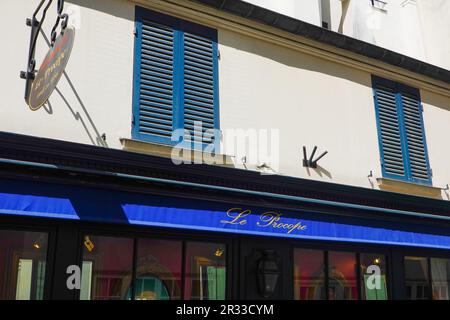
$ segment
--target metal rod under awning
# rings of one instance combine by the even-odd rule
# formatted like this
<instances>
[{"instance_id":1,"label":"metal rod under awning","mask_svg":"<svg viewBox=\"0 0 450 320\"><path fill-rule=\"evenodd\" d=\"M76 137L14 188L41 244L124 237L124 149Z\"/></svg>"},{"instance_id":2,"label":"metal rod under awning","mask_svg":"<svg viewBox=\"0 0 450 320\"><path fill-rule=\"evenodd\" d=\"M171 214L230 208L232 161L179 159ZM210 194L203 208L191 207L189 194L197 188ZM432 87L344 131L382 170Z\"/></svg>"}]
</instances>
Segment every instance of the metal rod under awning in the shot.
<instances>
[{"instance_id":1,"label":"metal rod under awning","mask_svg":"<svg viewBox=\"0 0 450 320\"><path fill-rule=\"evenodd\" d=\"M150 177L113 172L96 170L76 168L77 167L64 166L33 162L0 158L0 163L42 168L58 170L63 170L81 173L88 173L106 176L110 176L143 181L159 183L200 188L214 190L240 193L267 197L301 202L324 205L372 211L423 218L450 221L450 217L431 214L408 211L378 207L324 200L274 193L236 188L211 185L198 183L151 177Z\"/></svg>"}]
</instances>

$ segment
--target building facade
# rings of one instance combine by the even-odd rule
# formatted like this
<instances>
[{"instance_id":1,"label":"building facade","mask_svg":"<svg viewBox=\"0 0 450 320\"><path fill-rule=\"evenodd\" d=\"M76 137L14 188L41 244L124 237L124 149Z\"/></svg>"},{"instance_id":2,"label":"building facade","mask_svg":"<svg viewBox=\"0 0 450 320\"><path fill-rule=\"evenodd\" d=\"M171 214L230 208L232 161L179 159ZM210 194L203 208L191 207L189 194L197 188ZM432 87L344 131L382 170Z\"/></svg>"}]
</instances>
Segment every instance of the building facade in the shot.
<instances>
[{"instance_id":1,"label":"building facade","mask_svg":"<svg viewBox=\"0 0 450 320\"><path fill-rule=\"evenodd\" d=\"M68 27L75 32L73 48L64 72L47 102L32 112L24 95L25 82L18 73L26 69L31 29L25 23L40 2L2 1L0 11L9 13L0 21L3 41L8 44L0 54L4 63L1 78L3 97L0 107L1 143L0 237L1 299L441 299L449 299L450 281L450 175L446 134L450 119L449 5L444 1L325 1L137 0L65 1L63 12L68 14ZM50 4L35 45L36 70L46 61L47 52L56 48L50 33L57 17L57 2ZM77 275L78 266L81 280L74 288L67 285L68 274ZM379 276L375 288L369 284L374 274Z\"/></svg>"}]
</instances>

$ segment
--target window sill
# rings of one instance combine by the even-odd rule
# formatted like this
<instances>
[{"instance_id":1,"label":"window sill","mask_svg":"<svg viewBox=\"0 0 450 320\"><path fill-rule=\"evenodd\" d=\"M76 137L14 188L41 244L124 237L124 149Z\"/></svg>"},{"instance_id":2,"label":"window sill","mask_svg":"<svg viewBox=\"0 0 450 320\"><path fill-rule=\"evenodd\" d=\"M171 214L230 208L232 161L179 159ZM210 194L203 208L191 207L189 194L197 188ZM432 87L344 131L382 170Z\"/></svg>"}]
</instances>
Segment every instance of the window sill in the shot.
<instances>
[{"instance_id":1,"label":"window sill","mask_svg":"<svg viewBox=\"0 0 450 320\"><path fill-rule=\"evenodd\" d=\"M123 150L168 158L172 158L172 153L177 157L173 159L181 162L199 164L203 163L222 166L235 167L230 155L219 154L212 156L208 153L204 153L203 151L188 149L177 148L169 145L160 144L144 141L125 138L120 138Z\"/></svg>"},{"instance_id":2,"label":"window sill","mask_svg":"<svg viewBox=\"0 0 450 320\"><path fill-rule=\"evenodd\" d=\"M380 190L400 193L412 195L437 199L443 199L442 196L441 189L436 187L407 182L385 178L377 178L377 180Z\"/></svg>"}]
</instances>

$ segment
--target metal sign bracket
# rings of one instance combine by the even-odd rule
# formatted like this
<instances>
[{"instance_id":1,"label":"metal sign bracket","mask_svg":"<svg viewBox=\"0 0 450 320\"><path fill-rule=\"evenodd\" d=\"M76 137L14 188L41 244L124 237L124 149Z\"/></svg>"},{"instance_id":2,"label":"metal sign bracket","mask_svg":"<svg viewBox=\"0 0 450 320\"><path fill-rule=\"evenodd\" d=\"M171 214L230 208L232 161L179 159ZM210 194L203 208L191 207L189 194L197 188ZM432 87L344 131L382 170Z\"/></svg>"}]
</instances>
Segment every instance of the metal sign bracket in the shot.
<instances>
[{"instance_id":1,"label":"metal sign bracket","mask_svg":"<svg viewBox=\"0 0 450 320\"><path fill-rule=\"evenodd\" d=\"M26 71L20 71L20 78L25 79L26 81L24 98L26 102L28 102L32 83L35 77L36 72L36 67L35 52L37 40L42 27L43 22L45 21L46 13L53 1L54 0L41 0L31 18L26 18L26 25L31 27L30 41ZM57 18L51 32L51 43L53 47L57 34L56 29L61 22L61 34L67 26L68 22L68 15L62 13L64 5L64 0L57 0ZM38 14L43 7L40 19L36 19ZM45 6L43 4L47 2Z\"/></svg>"}]
</instances>

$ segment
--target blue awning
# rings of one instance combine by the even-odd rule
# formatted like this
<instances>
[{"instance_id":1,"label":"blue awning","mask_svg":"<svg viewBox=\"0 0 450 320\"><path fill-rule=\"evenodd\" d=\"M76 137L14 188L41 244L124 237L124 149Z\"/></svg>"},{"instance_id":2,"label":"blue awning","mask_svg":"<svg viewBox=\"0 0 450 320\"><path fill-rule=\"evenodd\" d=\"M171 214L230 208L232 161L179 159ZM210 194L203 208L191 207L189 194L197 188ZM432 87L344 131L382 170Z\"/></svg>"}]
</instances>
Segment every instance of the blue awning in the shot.
<instances>
[{"instance_id":1,"label":"blue awning","mask_svg":"<svg viewBox=\"0 0 450 320\"><path fill-rule=\"evenodd\" d=\"M376 222L361 219L320 215L316 213L279 210L275 208L270 209L197 200L114 191L89 187L72 186L59 184L13 180L2 180L0 184L0 215L14 215L113 223L140 225L234 233L291 238L400 245L450 249L450 238L448 230L389 222Z\"/></svg>"}]
</instances>

